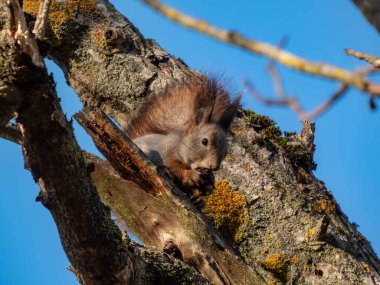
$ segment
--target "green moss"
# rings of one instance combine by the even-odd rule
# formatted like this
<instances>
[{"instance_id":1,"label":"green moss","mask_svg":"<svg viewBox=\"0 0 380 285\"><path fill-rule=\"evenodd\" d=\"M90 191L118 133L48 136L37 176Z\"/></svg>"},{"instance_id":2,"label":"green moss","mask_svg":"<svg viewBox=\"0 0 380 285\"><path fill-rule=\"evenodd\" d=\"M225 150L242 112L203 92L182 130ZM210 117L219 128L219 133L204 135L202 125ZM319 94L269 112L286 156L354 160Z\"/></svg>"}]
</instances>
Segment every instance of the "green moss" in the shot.
<instances>
[{"instance_id":1,"label":"green moss","mask_svg":"<svg viewBox=\"0 0 380 285\"><path fill-rule=\"evenodd\" d=\"M247 121L256 129L260 131L266 136L271 139L276 139L282 135L281 131L275 122L268 117L263 115L260 115L250 110L245 110L244 113Z\"/></svg>"},{"instance_id":2,"label":"green moss","mask_svg":"<svg viewBox=\"0 0 380 285\"><path fill-rule=\"evenodd\" d=\"M205 201L204 213L212 218L215 227L219 229L224 236L231 241L236 242L242 239L245 227L248 222L248 212L246 206L246 197L233 191L227 180L218 180L215 184L215 188L214 193L207 197Z\"/></svg>"},{"instance_id":3,"label":"green moss","mask_svg":"<svg viewBox=\"0 0 380 285\"><path fill-rule=\"evenodd\" d=\"M275 151L279 148L283 150L286 157L294 164L309 170L313 170L316 168L316 164L313 161L313 153L308 151L300 141L295 133L291 132L286 132L283 134L275 122L266 116L260 115L250 110L245 110L244 114L247 121L252 127L262 135L262 137L255 140L255 143L259 144L259 145L268 147L270 150Z\"/></svg>"}]
</instances>

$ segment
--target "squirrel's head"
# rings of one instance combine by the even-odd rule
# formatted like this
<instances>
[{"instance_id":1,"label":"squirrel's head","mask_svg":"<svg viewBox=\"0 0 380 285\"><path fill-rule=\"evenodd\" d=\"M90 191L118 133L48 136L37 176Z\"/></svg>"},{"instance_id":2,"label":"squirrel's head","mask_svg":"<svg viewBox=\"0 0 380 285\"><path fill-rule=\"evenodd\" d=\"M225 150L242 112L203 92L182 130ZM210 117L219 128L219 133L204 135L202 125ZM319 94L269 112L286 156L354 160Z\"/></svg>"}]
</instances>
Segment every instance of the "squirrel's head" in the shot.
<instances>
[{"instance_id":1,"label":"squirrel's head","mask_svg":"<svg viewBox=\"0 0 380 285\"><path fill-rule=\"evenodd\" d=\"M194 117L191 118L180 145L180 154L185 163L189 165L193 169L200 167L214 170L218 169L222 161L227 154L227 134L239 104L240 100L240 95L232 101L229 95L217 80L207 79L199 84L193 84L191 89L194 100L194 104L192 105Z\"/></svg>"},{"instance_id":2,"label":"squirrel's head","mask_svg":"<svg viewBox=\"0 0 380 285\"><path fill-rule=\"evenodd\" d=\"M193 169L200 168L205 168L214 170L218 169L222 161L227 154L227 142L226 133L220 126L213 124L200 124L188 130L182 139L179 146L179 153L185 163Z\"/></svg>"}]
</instances>

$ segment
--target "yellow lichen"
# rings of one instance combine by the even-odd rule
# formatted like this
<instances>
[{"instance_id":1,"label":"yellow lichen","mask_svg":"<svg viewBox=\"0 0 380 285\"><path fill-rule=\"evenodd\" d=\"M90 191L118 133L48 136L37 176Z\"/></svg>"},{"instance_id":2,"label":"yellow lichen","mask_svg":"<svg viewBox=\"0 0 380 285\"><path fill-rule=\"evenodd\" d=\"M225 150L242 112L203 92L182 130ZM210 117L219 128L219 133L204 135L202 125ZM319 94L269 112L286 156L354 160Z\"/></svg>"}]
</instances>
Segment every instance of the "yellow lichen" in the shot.
<instances>
[{"instance_id":1,"label":"yellow lichen","mask_svg":"<svg viewBox=\"0 0 380 285\"><path fill-rule=\"evenodd\" d=\"M316 229L314 228L312 228L308 230L305 235L305 239L308 241L314 240L314 239L316 235Z\"/></svg>"},{"instance_id":2,"label":"yellow lichen","mask_svg":"<svg viewBox=\"0 0 380 285\"><path fill-rule=\"evenodd\" d=\"M271 193L275 191L275 188L274 187L270 187L265 190L270 193Z\"/></svg>"},{"instance_id":3,"label":"yellow lichen","mask_svg":"<svg viewBox=\"0 0 380 285\"><path fill-rule=\"evenodd\" d=\"M299 258L296 256L288 257L280 253L276 253L274 254L266 257L264 261L262 262L262 266L267 270L271 272L277 277L283 280L287 278L286 277L289 265L293 264L297 264L299 262Z\"/></svg>"},{"instance_id":4,"label":"yellow lichen","mask_svg":"<svg viewBox=\"0 0 380 285\"><path fill-rule=\"evenodd\" d=\"M96 78L97 76L97 72L94 70L92 70L90 74L90 75L92 78Z\"/></svg>"},{"instance_id":5,"label":"yellow lichen","mask_svg":"<svg viewBox=\"0 0 380 285\"><path fill-rule=\"evenodd\" d=\"M72 14L78 12L86 14L94 13L97 4L96 0L89 0L85 1L81 0L69 0L62 2L57 2L56 0L52 0L52 1L48 18L50 27L56 37L59 38L58 31L61 26L67 21L71 18ZM24 12L28 13L36 17L38 12L41 0L24 0L23 4L23 8Z\"/></svg>"},{"instance_id":6,"label":"yellow lichen","mask_svg":"<svg viewBox=\"0 0 380 285\"><path fill-rule=\"evenodd\" d=\"M100 25L91 30L91 36L93 40L100 49L104 49L107 45L106 40L104 36L104 32L106 31L107 27L104 25Z\"/></svg>"},{"instance_id":7,"label":"yellow lichen","mask_svg":"<svg viewBox=\"0 0 380 285\"><path fill-rule=\"evenodd\" d=\"M246 207L246 197L233 191L227 180L218 180L215 184L215 188L214 193L206 198L205 201L204 213L212 218L216 228L218 228L225 237L234 241L238 241L242 238L245 227L248 222L248 211Z\"/></svg>"},{"instance_id":8,"label":"yellow lichen","mask_svg":"<svg viewBox=\"0 0 380 285\"><path fill-rule=\"evenodd\" d=\"M331 214L335 212L336 210L336 206L333 201L328 201L324 199L318 201L313 204L313 210L318 213L321 214Z\"/></svg>"},{"instance_id":9,"label":"yellow lichen","mask_svg":"<svg viewBox=\"0 0 380 285\"><path fill-rule=\"evenodd\" d=\"M299 262L299 258L296 256L292 256L290 259L290 263L293 264L298 264Z\"/></svg>"},{"instance_id":10,"label":"yellow lichen","mask_svg":"<svg viewBox=\"0 0 380 285\"><path fill-rule=\"evenodd\" d=\"M72 60L71 62L70 60L70 65L72 69L76 69L78 66L78 62L74 60Z\"/></svg>"}]
</instances>

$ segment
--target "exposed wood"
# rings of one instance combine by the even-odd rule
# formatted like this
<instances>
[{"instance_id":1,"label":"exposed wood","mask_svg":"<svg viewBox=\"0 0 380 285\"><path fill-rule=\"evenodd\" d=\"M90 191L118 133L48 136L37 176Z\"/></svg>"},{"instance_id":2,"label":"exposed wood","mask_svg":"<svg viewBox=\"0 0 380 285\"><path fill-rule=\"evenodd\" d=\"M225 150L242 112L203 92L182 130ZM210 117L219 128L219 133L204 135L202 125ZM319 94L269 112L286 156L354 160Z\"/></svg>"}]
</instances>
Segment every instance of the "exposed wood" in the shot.
<instances>
[{"instance_id":1,"label":"exposed wood","mask_svg":"<svg viewBox=\"0 0 380 285\"><path fill-rule=\"evenodd\" d=\"M136 232L143 241L160 249L166 248L169 244L180 252L181 258L186 263L194 267L216 284L256 284L264 282L255 270L243 262L235 252L213 228L210 223L185 196L165 175L162 171L157 171L157 167L147 160L142 152L100 111L90 111L85 114L81 113L76 115L76 119L86 129L93 139L97 147L122 177L134 182L123 181L114 174L105 163L90 156L92 162L96 163L94 178L103 198L130 229Z\"/></svg>"},{"instance_id":2,"label":"exposed wood","mask_svg":"<svg viewBox=\"0 0 380 285\"><path fill-rule=\"evenodd\" d=\"M230 154L226 159L217 175L217 180L226 179L238 194L245 196L246 202L245 208L248 218L241 231L241 237L237 240L228 240L228 245L234 247L246 264L256 268L257 264L262 264L258 269L267 282L283 282L305 284L379 284L380 263L371 246L342 212L334 199L323 183L314 177L311 171L314 166L309 142L300 140L297 134L283 136L271 119L248 112L240 113L233 129L234 136ZM68 13L71 17L51 27L46 44L47 53L62 69L68 81L87 106L100 108L118 122L121 126L125 125L128 112L153 92L161 90L171 81L188 76L198 76L181 61L169 55L153 41L144 39L135 27L112 7L106 0L81 2L89 6L78 6L75 13ZM146 226L128 225L147 244L155 245L158 249L167 248L167 244L158 243L154 236L168 232L179 240L186 238L185 242L192 242L204 234L189 219L198 213L185 205L181 212L165 211L161 220L176 218L181 222L166 225L164 229L159 227L160 223L155 223L154 215L143 206L133 211L125 211L121 219L127 222L137 221ZM180 199L166 193L155 196L143 191L130 181L129 188L138 202L143 202L151 208L160 208ZM110 187L109 193L114 193L114 204L108 201L112 207L127 209L130 202L115 185ZM24 7L29 7L27 12L36 16L29 2L24 0ZM200 245L198 252L204 253L203 248L208 248L208 243ZM219 229L226 237L229 233L227 229ZM176 227L185 227L188 231L177 231ZM62 122L59 112L55 117ZM223 201L227 206L232 201ZM66 11L62 5L62 14ZM60 159L59 166L64 165ZM190 232L191 238L185 236Z\"/></svg>"},{"instance_id":3,"label":"exposed wood","mask_svg":"<svg viewBox=\"0 0 380 285\"><path fill-rule=\"evenodd\" d=\"M10 31L5 38L11 44L5 47L6 60L14 63L14 68L18 70L17 75L9 84L10 90L18 88L15 95L20 96L22 103L16 110L18 114L17 121L20 129L19 133L13 132L12 137L20 135L21 144L25 160L25 167L31 171L34 179L39 185L41 190L36 200L41 202L51 213L56 223L63 247L71 263L71 269L81 284L163 284L211 284L204 277L179 261L171 258L166 254L153 249L140 247L133 244L120 231L110 217L110 210L101 202L83 158L82 152L76 142L71 125L65 119L55 92L53 80L48 74L46 69L35 65L32 57L26 57L21 62L17 60L27 47L16 42L11 42L17 39ZM11 9L12 13L1 14L5 10L0 10L0 17L12 17L23 14L17 13L17 9ZM17 0L8 2L11 6L19 9ZM34 50L34 54L40 51Z\"/></svg>"}]
</instances>

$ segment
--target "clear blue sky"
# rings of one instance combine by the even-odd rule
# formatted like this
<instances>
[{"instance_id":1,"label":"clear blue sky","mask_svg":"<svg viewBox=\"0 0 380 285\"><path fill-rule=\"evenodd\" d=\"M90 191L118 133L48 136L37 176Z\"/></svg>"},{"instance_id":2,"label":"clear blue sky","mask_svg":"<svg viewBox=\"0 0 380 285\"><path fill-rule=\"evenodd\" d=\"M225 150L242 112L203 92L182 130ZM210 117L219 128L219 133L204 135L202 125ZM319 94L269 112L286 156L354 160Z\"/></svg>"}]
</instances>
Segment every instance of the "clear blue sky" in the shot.
<instances>
[{"instance_id":1,"label":"clear blue sky","mask_svg":"<svg viewBox=\"0 0 380 285\"><path fill-rule=\"evenodd\" d=\"M358 61L346 56L342 49L346 47L380 55L380 37L350 1L337 0L333 1L324 0L314 1L295 0L291 1L232 1L208 1L194 0L190 1L164 1L183 11L224 28L237 30L253 38L275 44L285 35L289 37L288 50L310 60L323 61L352 70L363 65ZM371 242L376 252L380 254L380 226L378 201L380 197L379 186L380 154L380 113L368 111L368 97L352 89L340 103L317 121L316 143L317 147L315 159L318 164L316 176L325 182L351 221L360 225L360 230ZM1 227L0 244L0 285L45 284L68 285L77 284L71 272L65 269L70 265L61 248L55 225L49 213L41 204L34 201L39 191L29 172L23 169L23 160L19 146L0 139L0 223ZM188 65L196 69L214 72L223 72L230 77L237 90L243 90L241 80L248 77L263 93L273 96L273 85L265 70L266 60L242 51L237 48L225 45L178 26L161 17L136 1L128 0L119 1L113 0L114 5L134 23L146 37L153 38L170 53L185 60ZM337 83L302 75L280 67L288 92L301 98L304 105L311 107L322 102L338 87ZM284 131L300 130L301 126L296 116L288 110L264 107L247 96L243 99L245 105L276 120ZM81 107L72 91L66 84L59 70L49 63L49 67L58 82L57 89L68 118ZM93 144L79 127L75 125L78 139L83 148L95 152Z\"/></svg>"}]
</instances>

